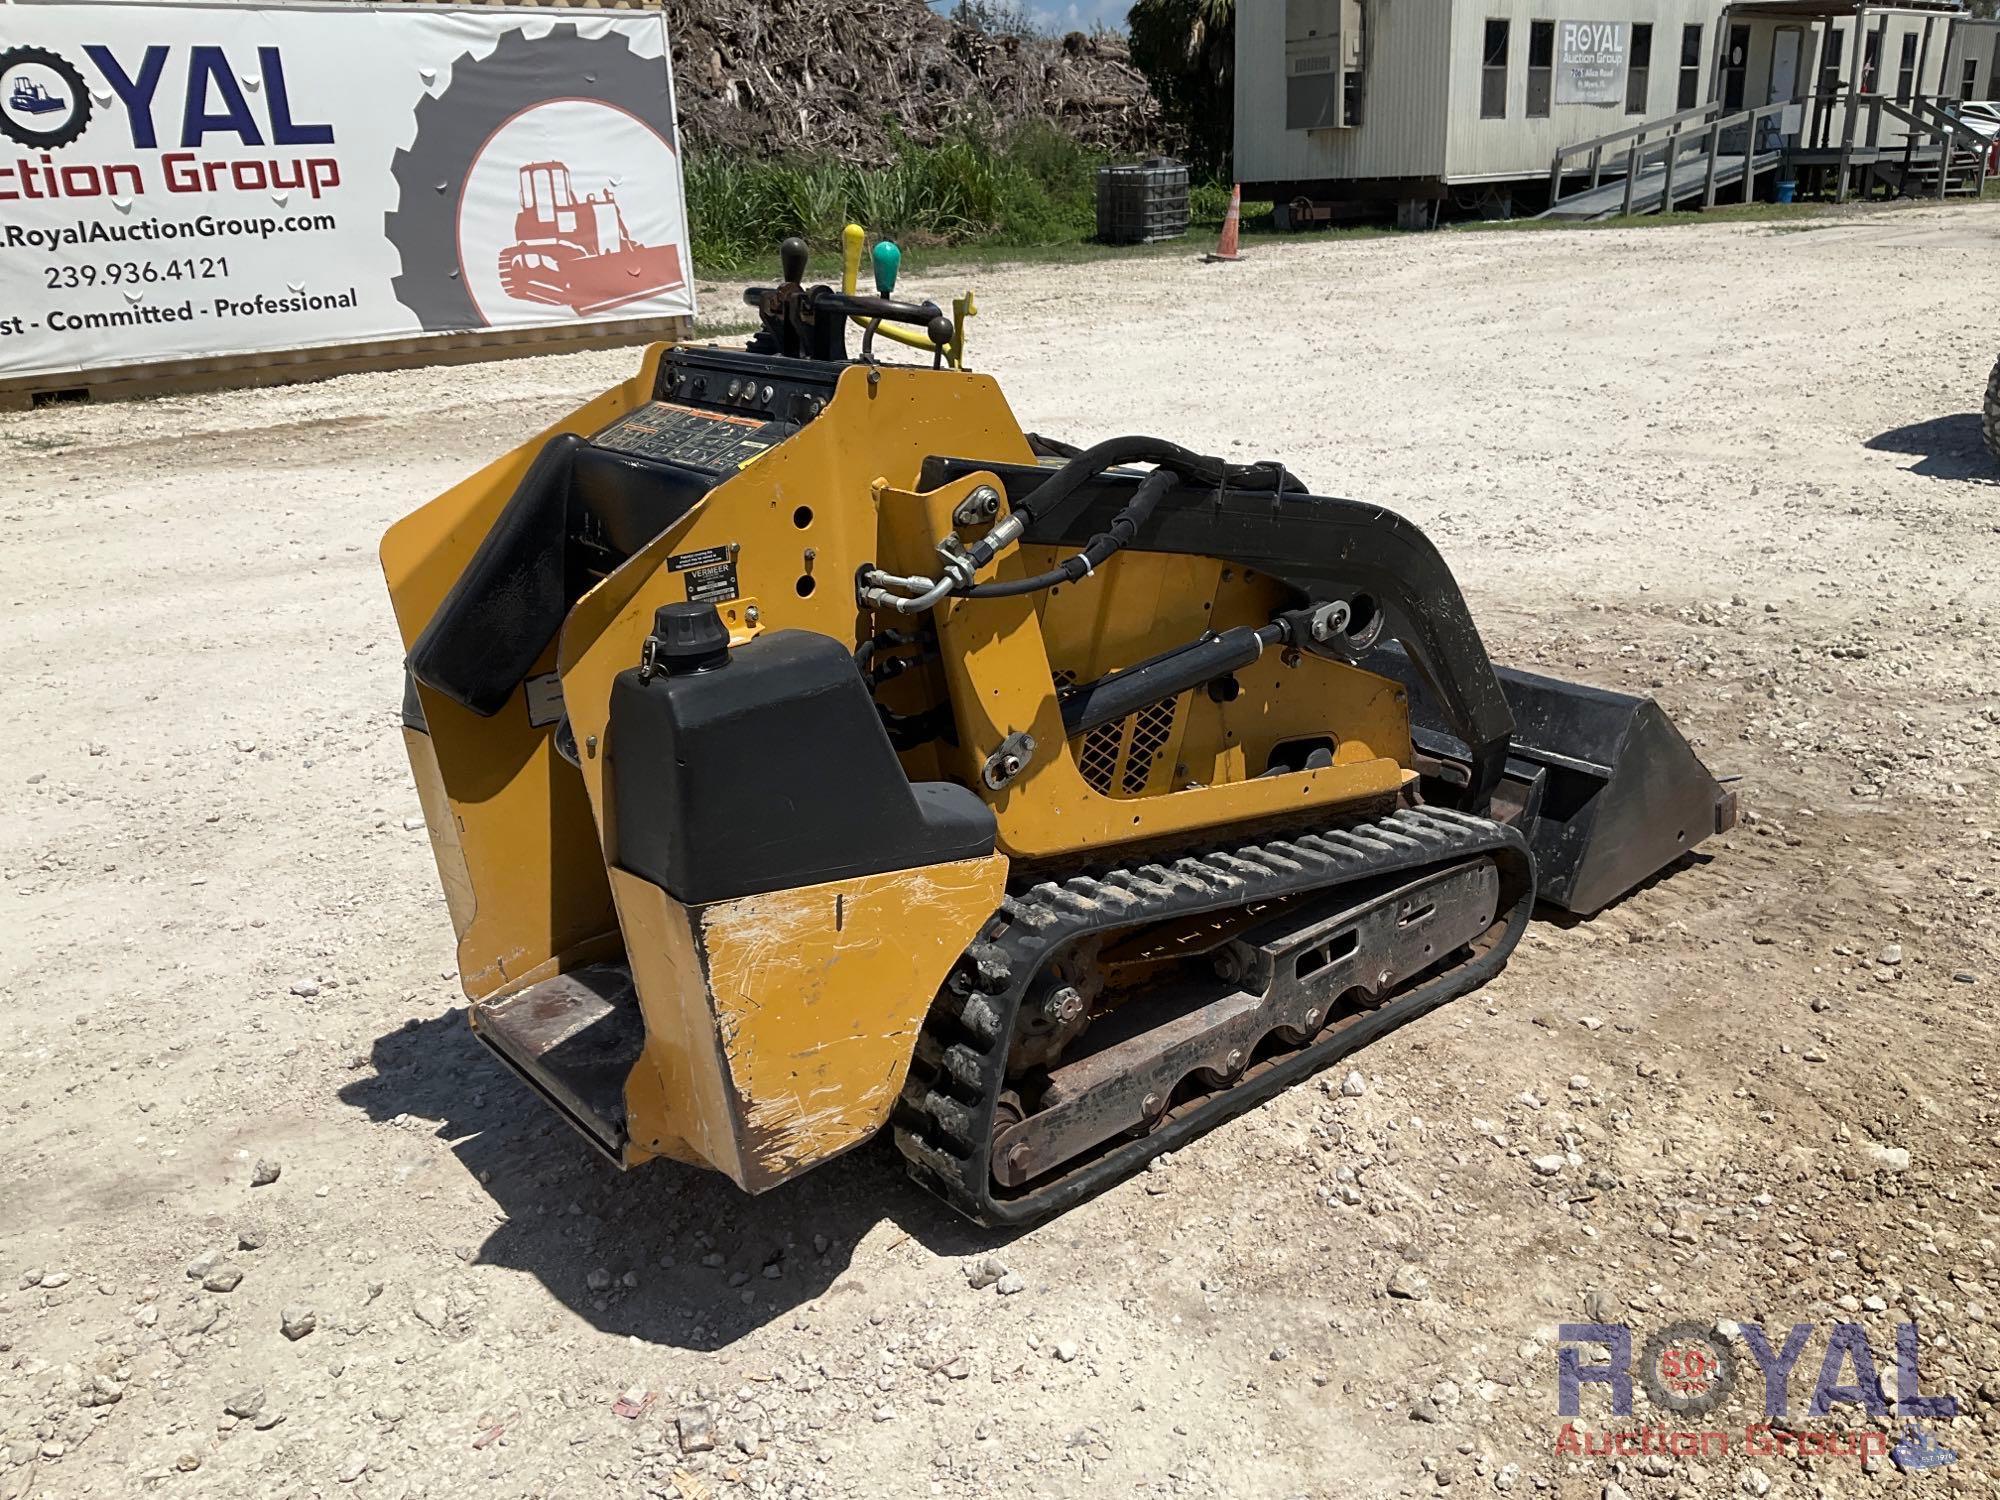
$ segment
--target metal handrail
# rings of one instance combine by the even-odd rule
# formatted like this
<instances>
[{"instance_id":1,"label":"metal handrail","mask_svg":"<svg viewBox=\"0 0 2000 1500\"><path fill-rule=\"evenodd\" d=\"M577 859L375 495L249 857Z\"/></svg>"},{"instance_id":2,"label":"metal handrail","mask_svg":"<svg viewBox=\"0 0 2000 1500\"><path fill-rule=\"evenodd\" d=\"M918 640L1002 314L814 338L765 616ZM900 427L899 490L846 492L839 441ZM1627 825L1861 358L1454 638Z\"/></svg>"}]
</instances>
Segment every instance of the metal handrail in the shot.
<instances>
[{"instance_id":1,"label":"metal handrail","mask_svg":"<svg viewBox=\"0 0 2000 1500\"><path fill-rule=\"evenodd\" d=\"M1574 156L1590 153L1591 189L1600 187L1605 148L1636 137L1636 144L1642 144L1646 135L1661 129L1674 129L1683 123L1705 120L1721 108L1719 101L1712 102L1668 116L1627 127L1612 133L1558 149L1553 158L1550 179L1550 200L1552 205L1560 196L1564 162Z\"/></svg>"},{"instance_id":2,"label":"metal handrail","mask_svg":"<svg viewBox=\"0 0 2000 1500\"><path fill-rule=\"evenodd\" d=\"M1972 143L1972 149L1982 149L1986 144L1986 139L1937 101L1940 96L1917 96L1912 101L1912 109L1905 111L1892 101L1885 101L1885 107L1889 113L1925 128L1934 134L1945 133L1955 140L1962 135ZM1934 120L1919 118L1926 114L1934 116Z\"/></svg>"},{"instance_id":3,"label":"metal handrail","mask_svg":"<svg viewBox=\"0 0 2000 1500\"><path fill-rule=\"evenodd\" d=\"M1648 157L1664 149L1661 211L1671 209L1675 176L1682 148L1688 141L1705 138L1706 167L1703 205L1714 207L1718 188L1717 169L1723 132L1747 124L1748 138L1744 151L1744 199L1750 195L1758 123L1791 107L1797 99L1768 104L1720 116L1718 102L1650 122L1558 152L1551 168L1550 207L1560 202L1564 160L1585 150L1592 152L1591 190L1601 186L1602 147L1629 138L1633 140L1624 160L1625 193L1621 213L1629 218L1634 208L1638 177L1645 171ZM1664 128L1666 137L1649 143L1644 137ZM1681 124L1696 123L1701 129L1682 131Z\"/></svg>"},{"instance_id":4,"label":"metal handrail","mask_svg":"<svg viewBox=\"0 0 2000 1500\"><path fill-rule=\"evenodd\" d=\"M1916 96L1908 109L1893 101L1874 95L1871 99L1871 139L1879 132L1879 117L1884 113L1903 121L1935 139L1938 144L1937 178L1934 196L1941 201L1946 197L1953 155L1960 148L1960 138L1964 137L1976 159L1974 195L1983 195L1989 142L1930 96ZM1914 135L1905 135L1904 170L1906 180L1914 167Z\"/></svg>"},{"instance_id":5,"label":"metal handrail","mask_svg":"<svg viewBox=\"0 0 2000 1500\"><path fill-rule=\"evenodd\" d=\"M1673 205L1675 172L1686 141L1704 138L1707 160L1704 207L1715 206L1721 133L1748 125L1741 196L1750 200L1759 123L1794 107L1850 105L1842 140L1844 197L1847 157L1854 151L1857 119L1864 109L1868 114L1867 148L1880 148L1881 119L1885 113L1942 144L1937 196L1942 198L1950 155L1963 138L1979 154L1978 187L1984 190L1986 141L1939 103L1945 96L1914 95L1907 107L1886 95L1841 89L1798 93L1791 98L1720 116L1717 101L1558 149L1552 161L1549 184L1550 207L1562 202L1566 162L1589 153L1590 187L1585 192L1602 186L1605 148L1630 141L1622 163L1625 190L1622 214L1633 213L1638 179L1655 153L1665 151L1660 208L1666 212ZM1915 135L1905 135L1905 172L1914 161ZM1667 133L1656 141L1647 139L1663 130Z\"/></svg>"}]
</instances>

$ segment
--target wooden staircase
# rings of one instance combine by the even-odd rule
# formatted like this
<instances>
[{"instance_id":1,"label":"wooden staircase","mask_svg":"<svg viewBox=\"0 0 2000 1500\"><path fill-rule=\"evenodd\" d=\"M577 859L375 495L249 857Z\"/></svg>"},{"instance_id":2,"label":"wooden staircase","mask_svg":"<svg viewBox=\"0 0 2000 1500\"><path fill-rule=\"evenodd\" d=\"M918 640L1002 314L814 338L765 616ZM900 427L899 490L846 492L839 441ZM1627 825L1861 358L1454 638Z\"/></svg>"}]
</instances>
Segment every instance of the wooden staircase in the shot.
<instances>
[{"instance_id":1,"label":"wooden staircase","mask_svg":"<svg viewBox=\"0 0 2000 1500\"><path fill-rule=\"evenodd\" d=\"M1917 155L1908 160L1877 161L1873 167L1873 180L1898 196L1940 199L1950 197L1980 197L1983 191L1986 152L1954 141L1949 151Z\"/></svg>"},{"instance_id":2,"label":"wooden staircase","mask_svg":"<svg viewBox=\"0 0 2000 1500\"><path fill-rule=\"evenodd\" d=\"M1991 146L1953 113L1950 101L1920 96L1903 102L1869 95L1860 104L1859 114L1865 114L1866 132L1857 132L1857 112L1851 109L1841 149L1853 159L1858 137L1874 153L1865 166L1864 188L1870 192L1880 186L1896 196L1942 200L1952 197L1982 197L1988 172ZM1882 144L1884 117L1905 127L1900 150L1894 143Z\"/></svg>"}]
</instances>

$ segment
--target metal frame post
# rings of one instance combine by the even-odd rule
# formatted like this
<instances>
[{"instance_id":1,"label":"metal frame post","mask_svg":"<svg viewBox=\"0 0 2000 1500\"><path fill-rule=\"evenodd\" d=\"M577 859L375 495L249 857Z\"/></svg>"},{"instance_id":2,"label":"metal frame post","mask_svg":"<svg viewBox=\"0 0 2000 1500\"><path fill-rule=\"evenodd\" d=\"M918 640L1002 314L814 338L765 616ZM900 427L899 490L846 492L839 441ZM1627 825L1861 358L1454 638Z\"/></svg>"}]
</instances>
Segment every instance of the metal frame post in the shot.
<instances>
[{"instance_id":1,"label":"metal frame post","mask_svg":"<svg viewBox=\"0 0 2000 1500\"><path fill-rule=\"evenodd\" d=\"M1841 151L1838 167L1839 179L1836 191L1836 203L1847 203L1851 189L1851 170L1855 136L1858 118L1865 51L1865 36L1868 12L1865 3L1857 3L1854 11L1853 44L1850 48L1846 101L1842 130Z\"/></svg>"},{"instance_id":2,"label":"metal frame post","mask_svg":"<svg viewBox=\"0 0 2000 1500\"><path fill-rule=\"evenodd\" d=\"M1825 86L1825 78L1835 35L1832 15L1821 18L1819 36L1810 71L1813 112L1806 138L1812 149L1824 149L1830 102ZM1837 90L1838 78L1837 71L1834 82Z\"/></svg>"},{"instance_id":3,"label":"metal frame post","mask_svg":"<svg viewBox=\"0 0 2000 1500\"><path fill-rule=\"evenodd\" d=\"M1727 41L1736 7L1732 4L1724 7L1718 21L1713 46L1707 102L1721 105L1723 76L1727 58Z\"/></svg>"},{"instance_id":4,"label":"metal frame post","mask_svg":"<svg viewBox=\"0 0 2000 1500\"><path fill-rule=\"evenodd\" d=\"M1625 217L1632 217L1634 208L1634 196L1637 179L1644 166L1644 152L1645 132L1641 130L1628 148L1626 160L1627 167L1621 213Z\"/></svg>"},{"instance_id":5,"label":"metal frame post","mask_svg":"<svg viewBox=\"0 0 2000 1500\"><path fill-rule=\"evenodd\" d=\"M1880 101L1884 95L1884 75L1888 68L1887 41L1891 12L1885 10L1880 13L1875 32L1876 75L1868 95L1873 105L1870 118L1870 129L1867 144L1871 149L1878 147L1881 121ZM1864 58L1868 49L1864 45Z\"/></svg>"}]
</instances>

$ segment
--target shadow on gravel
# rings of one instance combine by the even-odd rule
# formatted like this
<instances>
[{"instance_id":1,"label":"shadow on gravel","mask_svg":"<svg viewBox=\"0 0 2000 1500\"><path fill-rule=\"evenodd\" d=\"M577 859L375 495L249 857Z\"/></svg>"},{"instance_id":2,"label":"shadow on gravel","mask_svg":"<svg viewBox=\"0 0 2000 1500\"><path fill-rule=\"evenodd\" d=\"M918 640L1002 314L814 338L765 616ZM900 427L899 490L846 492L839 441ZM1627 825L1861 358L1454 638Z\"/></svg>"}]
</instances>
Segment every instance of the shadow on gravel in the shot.
<instances>
[{"instance_id":1,"label":"shadow on gravel","mask_svg":"<svg viewBox=\"0 0 2000 1500\"><path fill-rule=\"evenodd\" d=\"M824 1297L831 1312L849 1302L858 1317L874 1304L868 1283L848 1273L856 1245L873 1230L916 1239L935 1255L953 1257L993 1248L1012 1236L972 1226L908 1181L896 1149L885 1135L765 1194L751 1198L720 1174L661 1159L627 1173L610 1166L476 1040L460 1007L436 1017L404 1024L373 1043L370 1073L340 1090L341 1099L379 1122L406 1116L429 1121L507 1217L478 1248L477 1261L530 1273L576 1314L602 1330L679 1348L714 1350Z\"/></svg>"},{"instance_id":2,"label":"shadow on gravel","mask_svg":"<svg viewBox=\"0 0 2000 1500\"><path fill-rule=\"evenodd\" d=\"M1974 479L2000 483L2000 467L1984 444L1981 421L1978 413L1969 412L1930 419L1890 430L1866 441L1863 446L1871 450L1918 457L1919 461L1908 468L1920 476L1959 481Z\"/></svg>"}]
</instances>

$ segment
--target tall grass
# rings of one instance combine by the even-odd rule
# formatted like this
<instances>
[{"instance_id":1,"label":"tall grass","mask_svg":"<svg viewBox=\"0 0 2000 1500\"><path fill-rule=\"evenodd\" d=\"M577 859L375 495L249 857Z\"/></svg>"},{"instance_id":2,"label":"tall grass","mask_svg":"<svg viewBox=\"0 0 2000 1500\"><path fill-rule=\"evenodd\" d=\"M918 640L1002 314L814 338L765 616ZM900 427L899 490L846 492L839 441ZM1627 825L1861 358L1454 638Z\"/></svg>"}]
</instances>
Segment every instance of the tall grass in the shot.
<instances>
[{"instance_id":1,"label":"tall grass","mask_svg":"<svg viewBox=\"0 0 2000 1500\"><path fill-rule=\"evenodd\" d=\"M1094 231L1094 172L1102 160L1047 125L1034 122L998 143L972 133L930 148L907 143L887 168L854 168L831 162L761 161L724 155L695 155L686 166L686 186L695 260L705 273L721 274L767 267L778 239L801 234L820 251L834 250L845 223L860 222L874 234L918 245L985 244L1026 247L1082 241Z\"/></svg>"}]
</instances>

